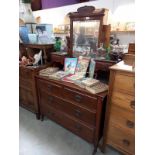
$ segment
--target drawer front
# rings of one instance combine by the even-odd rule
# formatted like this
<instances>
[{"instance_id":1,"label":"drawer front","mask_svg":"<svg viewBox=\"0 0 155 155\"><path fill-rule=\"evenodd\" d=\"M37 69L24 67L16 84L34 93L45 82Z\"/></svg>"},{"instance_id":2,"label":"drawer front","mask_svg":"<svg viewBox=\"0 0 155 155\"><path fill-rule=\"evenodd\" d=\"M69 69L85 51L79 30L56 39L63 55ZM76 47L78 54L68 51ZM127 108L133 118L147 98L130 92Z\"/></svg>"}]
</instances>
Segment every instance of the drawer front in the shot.
<instances>
[{"instance_id":1,"label":"drawer front","mask_svg":"<svg viewBox=\"0 0 155 155\"><path fill-rule=\"evenodd\" d=\"M121 150L130 154L134 155L135 149L135 139L134 135L129 134L125 132L119 128L116 127L111 124L111 126L109 128L108 132L108 136L107 143L111 145L116 148L116 149Z\"/></svg>"},{"instance_id":2,"label":"drawer front","mask_svg":"<svg viewBox=\"0 0 155 155\"><path fill-rule=\"evenodd\" d=\"M40 93L40 103L43 107L43 105L47 105L51 107L53 107L59 110L63 110L63 106L64 108L62 100L55 96L50 95L45 92L41 90Z\"/></svg>"},{"instance_id":3,"label":"drawer front","mask_svg":"<svg viewBox=\"0 0 155 155\"><path fill-rule=\"evenodd\" d=\"M82 94L83 93L80 93L77 91L72 90L68 88L64 88L63 94L64 98L71 102L76 103L78 105L79 105L83 106L92 110L96 110L97 104L97 98Z\"/></svg>"},{"instance_id":4,"label":"drawer front","mask_svg":"<svg viewBox=\"0 0 155 155\"><path fill-rule=\"evenodd\" d=\"M43 105L45 104L57 109L65 113L66 113L72 117L76 118L87 123L92 126L95 126L96 113L94 112L89 111L73 104L68 102L66 102L62 100L57 97L49 95L46 93L42 91L41 92L40 97L41 95L40 101L41 99L41 104Z\"/></svg>"},{"instance_id":5,"label":"drawer front","mask_svg":"<svg viewBox=\"0 0 155 155\"><path fill-rule=\"evenodd\" d=\"M124 128L126 130L127 130L133 134L134 134L135 126L135 117L134 113L130 112L119 107L114 105L111 106L110 121L110 125L111 123Z\"/></svg>"},{"instance_id":6,"label":"drawer front","mask_svg":"<svg viewBox=\"0 0 155 155\"><path fill-rule=\"evenodd\" d=\"M135 110L135 97L130 95L125 94L117 91L113 91L111 101L112 103L119 106L123 108L134 112Z\"/></svg>"},{"instance_id":7,"label":"drawer front","mask_svg":"<svg viewBox=\"0 0 155 155\"><path fill-rule=\"evenodd\" d=\"M80 107L68 102L63 102L63 111L71 116L76 118L87 123L92 126L95 126L96 118L96 112L91 112L85 109Z\"/></svg>"},{"instance_id":8,"label":"drawer front","mask_svg":"<svg viewBox=\"0 0 155 155\"><path fill-rule=\"evenodd\" d=\"M32 81L28 79L21 79L20 77L19 82L19 86L29 90L32 90L33 85L32 87Z\"/></svg>"},{"instance_id":9,"label":"drawer front","mask_svg":"<svg viewBox=\"0 0 155 155\"><path fill-rule=\"evenodd\" d=\"M65 115L59 111L56 110L48 106L46 106L44 105L41 109L41 113L42 113L51 119L55 121L60 124L66 128L70 130L74 133L78 135L91 143L93 142L94 128L90 128L81 123L76 120L70 118L69 116Z\"/></svg>"},{"instance_id":10,"label":"drawer front","mask_svg":"<svg viewBox=\"0 0 155 155\"><path fill-rule=\"evenodd\" d=\"M19 68L19 76L22 78L28 79L32 79L33 77L33 71L29 69L24 68L20 67L22 68Z\"/></svg>"},{"instance_id":11,"label":"drawer front","mask_svg":"<svg viewBox=\"0 0 155 155\"><path fill-rule=\"evenodd\" d=\"M39 89L44 91L50 94L56 95L57 96L61 96L62 88L61 86L53 83L47 82L40 80L39 79L38 84Z\"/></svg>"},{"instance_id":12,"label":"drawer front","mask_svg":"<svg viewBox=\"0 0 155 155\"><path fill-rule=\"evenodd\" d=\"M116 89L116 91L118 90L124 93L128 93L129 94L134 95L135 89L134 91L135 87L134 89L135 85L134 87L135 83L134 85L135 81L134 76L123 74L118 73L120 72L116 72L114 86L113 85L114 92Z\"/></svg>"},{"instance_id":13,"label":"drawer front","mask_svg":"<svg viewBox=\"0 0 155 155\"><path fill-rule=\"evenodd\" d=\"M20 87L19 88L19 104L23 105L28 108L33 109L31 110L35 109L34 101L34 97L32 91L29 91Z\"/></svg>"}]
</instances>

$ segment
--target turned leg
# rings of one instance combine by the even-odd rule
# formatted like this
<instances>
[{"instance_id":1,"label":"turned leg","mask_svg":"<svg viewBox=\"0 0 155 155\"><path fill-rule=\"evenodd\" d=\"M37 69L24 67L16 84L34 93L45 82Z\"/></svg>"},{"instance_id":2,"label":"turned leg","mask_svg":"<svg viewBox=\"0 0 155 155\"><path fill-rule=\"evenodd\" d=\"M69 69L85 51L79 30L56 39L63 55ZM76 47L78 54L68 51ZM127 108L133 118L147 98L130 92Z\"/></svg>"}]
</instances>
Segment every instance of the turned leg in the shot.
<instances>
[{"instance_id":1,"label":"turned leg","mask_svg":"<svg viewBox=\"0 0 155 155\"><path fill-rule=\"evenodd\" d=\"M97 146L99 145L95 144L94 145L94 149L92 155L95 155L97 151Z\"/></svg>"},{"instance_id":2,"label":"turned leg","mask_svg":"<svg viewBox=\"0 0 155 155\"><path fill-rule=\"evenodd\" d=\"M44 119L44 115L42 114L40 116L42 122Z\"/></svg>"},{"instance_id":3,"label":"turned leg","mask_svg":"<svg viewBox=\"0 0 155 155\"><path fill-rule=\"evenodd\" d=\"M36 113L36 119L39 120L40 118L40 114L38 113Z\"/></svg>"}]
</instances>

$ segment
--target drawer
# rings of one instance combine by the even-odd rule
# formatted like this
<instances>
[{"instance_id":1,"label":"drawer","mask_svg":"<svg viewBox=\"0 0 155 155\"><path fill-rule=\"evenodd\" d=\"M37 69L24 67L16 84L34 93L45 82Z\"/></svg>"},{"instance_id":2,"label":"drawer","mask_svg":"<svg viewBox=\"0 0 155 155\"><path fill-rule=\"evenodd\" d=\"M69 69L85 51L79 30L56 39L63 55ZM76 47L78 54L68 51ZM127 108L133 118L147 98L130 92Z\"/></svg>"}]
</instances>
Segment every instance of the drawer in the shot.
<instances>
[{"instance_id":1,"label":"drawer","mask_svg":"<svg viewBox=\"0 0 155 155\"><path fill-rule=\"evenodd\" d=\"M19 69L19 76L22 78L28 79L32 79L33 78L33 74L32 70L22 67L20 68Z\"/></svg>"},{"instance_id":2,"label":"drawer","mask_svg":"<svg viewBox=\"0 0 155 155\"><path fill-rule=\"evenodd\" d=\"M19 86L29 90L32 90L32 86L33 88L32 84L32 80L26 79L21 79L20 77L19 82Z\"/></svg>"},{"instance_id":3,"label":"drawer","mask_svg":"<svg viewBox=\"0 0 155 155\"><path fill-rule=\"evenodd\" d=\"M38 84L39 90L45 91L46 92L50 94L56 95L57 96L61 96L62 88L61 86L56 84L44 81L40 80L38 80Z\"/></svg>"},{"instance_id":4,"label":"drawer","mask_svg":"<svg viewBox=\"0 0 155 155\"><path fill-rule=\"evenodd\" d=\"M94 112L89 111L85 109L75 105L69 102L66 102L59 98L54 96L49 95L46 93L42 91L41 92L40 97L40 101L42 102L39 102L43 105L45 104L57 109L65 113L66 113L72 117L76 118L87 123L92 126L95 126L96 113Z\"/></svg>"},{"instance_id":5,"label":"drawer","mask_svg":"<svg viewBox=\"0 0 155 155\"><path fill-rule=\"evenodd\" d=\"M122 130L120 129L122 128L118 128L114 126L111 123L111 127L110 125L108 132L108 134L107 138L108 136L107 143L109 144L116 148L116 149L121 150L128 153L129 154L130 154L134 155L135 149L135 139L134 135L127 133Z\"/></svg>"},{"instance_id":6,"label":"drawer","mask_svg":"<svg viewBox=\"0 0 155 155\"><path fill-rule=\"evenodd\" d=\"M135 110L135 97L127 94L122 93L117 91L113 91L111 101L112 103L119 106L123 108L134 112Z\"/></svg>"},{"instance_id":7,"label":"drawer","mask_svg":"<svg viewBox=\"0 0 155 155\"><path fill-rule=\"evenodd\" d=\"M133 80L135 80L134 75L133 77L130 73L129 75L125 74L121 74L118 72L116 72L114 85L113 88L114 91L118 91L118 90L124 93L128 93L129 94L134 95L135 89L134 91L135 87L134 89L135 85L134 87L135 83L134 85L135 81Z\"/></svg>"},{"instance_id":8,"label":"drawer","mask_svg":"<svg viewBox=\"0 0 155 155\"><path fill-rule=\"evenodd\" d=\"M64 108L62 100L55 96L50 95L45 92L42 90L40 92L40 104L45 105L49 105L47 106L53 107L60 110L63 110L63 106Z\"/></svg>"},{"instance_id":9,"label":"drawer","mask_svg":"<svg viewBox=\"0 0 155 155\"><path fill-rule=\"evenodd\" d=\"M67 102L63 102L63 109L62 109L63 111L71 116L76 118L80 120L85 122L86 123L87 123L92 126L95 126L96 118L96 112L93 112L86 109L80 107L74 104Z\"/></svg>"},{"instance_id":10,"label":"drawer","mask_svg":"<svg viewBox=\"0 0 155 155\"><path fill-rule=\"evenodd\" d=\"M19 88L19 104L31 109L35 109L34 101L34 97L32 91L29 91L20 87Z\"/></svg>"},{"instance_id":11,"label":"drawer","mask_svg":"<svg viewBox=\"0 0 155 155\"><path fill-rule=\"evenodd\" d=\"M96 110L97 104L97 98L86 95L83 94L77 91L69 89L70 88L64 88L63 95L63 97L69 101L78 104L76 105L80 105L83 106L92 110Z\"/></svg>"},{"instance_id":12,"label":"drawer","mask_svg":"<svg viewBox=\"0 0 155 155\"><path fill-rule=\"evenodd\" d=\"M92 143L94 138L94 128L90 128L81 123L76 120L73 119L67 115L65 115L61 112L56 110L55 109L48 106L43 105L41 109L41 113L45 115L49 118L55 121L71 131L76 134L83 138L89 142Z\"/></svg>"},{"instance_id":13,"label":"drawer","mask_svg":"<svg viewBox=\"0 0 155 155\"><path fill-rule=\"evenodd\" d=\"M126 130L127 130L133 134L134 134L135 126L135 117L134 113L131 112L126 110L114 105L111 106L110 121L110 125L111 123L124 128Z\"/></svg>"}]
</instances>

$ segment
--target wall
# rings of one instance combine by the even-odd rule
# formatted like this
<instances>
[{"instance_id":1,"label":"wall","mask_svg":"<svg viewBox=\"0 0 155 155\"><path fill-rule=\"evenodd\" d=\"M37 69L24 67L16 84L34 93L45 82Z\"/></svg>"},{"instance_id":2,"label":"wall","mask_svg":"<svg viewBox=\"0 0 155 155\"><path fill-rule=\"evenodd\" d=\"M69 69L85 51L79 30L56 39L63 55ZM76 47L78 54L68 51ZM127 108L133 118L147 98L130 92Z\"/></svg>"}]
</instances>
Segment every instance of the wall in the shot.
<instances>
[{"instance_id":1,"label":"wall","mask_svg":"<svg viewBox=\"0 0 155 155\"><path fill-rule=\"evenodd\" d=\"M133 0L96 0L98 1L94 1L82 3L71 5L69 5L61 7L49 9L42 10L38 11L34 11L33 13L35 17L39 16L41 17L41 21L42 23L46 23L53 24L54 27L63 23L64 23L64 19L66 15L70 12L73 12L77 10L77 8L78 8L85 5L92 5L96 7L97 8L106 8L110 10L110 14L116 13L115 12L119 6L127 5L129 4L133 4L136 2ZM118 34L118 35L120 39L120 43L124 44L128 44L130 42L134 42L135 39L133 38L135 37L134 33L128 33L126 34ZM111 23L111 15L109 15L109 23ZM134 11L132 10L131 12L133 13Z\"/></svg>"},{"instance_id":2,"label":"wall","mask_svg":"<svg viewBox=\"0 0 155 155\"><path fill-rule=\"evenodd\" d=\"M42 0L42 9L44 9L58 7L62 6L62 3L65 7L65 5L74 4L75 4L79 1L75 0Z\"/></svg>"}]
</instances>

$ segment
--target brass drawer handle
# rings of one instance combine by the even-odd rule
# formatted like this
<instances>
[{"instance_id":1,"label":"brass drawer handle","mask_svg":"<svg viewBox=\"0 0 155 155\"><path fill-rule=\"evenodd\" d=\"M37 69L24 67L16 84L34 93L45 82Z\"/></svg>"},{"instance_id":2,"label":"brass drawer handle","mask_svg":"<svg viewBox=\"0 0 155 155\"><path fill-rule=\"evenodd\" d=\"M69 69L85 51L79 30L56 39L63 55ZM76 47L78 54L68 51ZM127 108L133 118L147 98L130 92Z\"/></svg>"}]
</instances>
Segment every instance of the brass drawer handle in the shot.
<instances>
[{"instance_id":1,"label":"brass drawer handle","mask_svg":"<svg viewBox=\"0 0 155 155\"><path fill-rule=\"evenodd\" d=\"M124 139L123 138L123 143L125 146L129 146L130 144L130 142L128 140Z\"/></svg>"},{"instance_id":2,"label":"brass drawer handle","mask_svg":"<svg viewBox=\"0 0 155 155\"><path fill-rule=\"evenodd\" d=\"M134 122L133 122L129 120L127 120L126 124L129 128L133 128L134 126Z\"/></svg>"},{"instance_id":3,"label":"brass drawer handle","mask_svg":"<svg viewBox=\"0 0 155 155\"><path fill-rule=\"evenodd\" d=\"M82 98L80 95L75 95L75 100L78 102L80 102Z\"/></svg>"},{"instance_id":4,"label":"brass drawer handle","mask_svg":"<svg viewBox=\"0 0 155 155\"><path fill-rule=\"evenodd\" d=\"M75 109L75 114L77 117L81 116L81 111L77 109Z\"/></svg>"},{"instance_id":5,"label":"brass drawer handle","mask_svg":"<svg viewBox=\"0 0 155 155\"><path fill-rule=\"evenodd\" d=\"M131 101L130 103L130 107L133 109L135 109L135 101Z\"/></svg>"},{"instance_id":6,"label":"brass drawer handle","mask_svg":"<svg viewBox=\"0 0 155 155\"><path fill-rule=\"evenodd\" d=\"M76 124L75 127L79 132L82 128L79 124Z\"/></svg>"}]
</instances>

